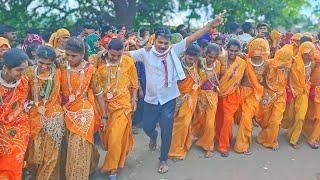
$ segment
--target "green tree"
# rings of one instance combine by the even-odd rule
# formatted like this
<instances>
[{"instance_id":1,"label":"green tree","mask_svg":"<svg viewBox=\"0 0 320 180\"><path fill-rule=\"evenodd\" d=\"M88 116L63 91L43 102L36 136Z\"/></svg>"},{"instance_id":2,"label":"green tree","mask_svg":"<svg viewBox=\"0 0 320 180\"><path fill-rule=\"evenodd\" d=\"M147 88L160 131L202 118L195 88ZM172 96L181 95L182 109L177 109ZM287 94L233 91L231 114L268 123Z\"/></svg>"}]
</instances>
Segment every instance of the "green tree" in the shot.
<instances>
[{"instance_id":1,"label":"green tree","mask_svg":"<svg viewBox=\"0 0 320 180\"><path fill-rule=\"evenodd\" d=\"M199 18L196 9L209 6L213 14L221 12L225 9L229 12L226 15L227 22L243 22L247 19L252 19L258 21L262 18L265 22L270 24L274 26L282 26L288 29L298 21L296 20L300 20L299 15L301 9L306 5L308 5L309 0L227 0L223 1L211 0L200 0L196 1L188 0L186 1L180 0L180 10L192 9L192 12L189 17L195 19Z\"/></svg>"},{"instance_id":2,"label":"green tree","mask_svg":"<svg viewBox=\"0 0 320 180\"><path fill-rule=\"evenodd\" d=\"M87 22L101 24L105 23L114 24L124 24L130 27L139 26L142 24L148 24L152 25L157 24L161 24L168 14L168 12L172 12L173 8L173 3L169 0L166 1L150 0L75 0L71 6L68 0L27 0L2 0L0 8L0 21L17 27L20 31L24 31L29 27L53 28L54 27L67 27L76 26Z\"/></svg>"}]
</instances>

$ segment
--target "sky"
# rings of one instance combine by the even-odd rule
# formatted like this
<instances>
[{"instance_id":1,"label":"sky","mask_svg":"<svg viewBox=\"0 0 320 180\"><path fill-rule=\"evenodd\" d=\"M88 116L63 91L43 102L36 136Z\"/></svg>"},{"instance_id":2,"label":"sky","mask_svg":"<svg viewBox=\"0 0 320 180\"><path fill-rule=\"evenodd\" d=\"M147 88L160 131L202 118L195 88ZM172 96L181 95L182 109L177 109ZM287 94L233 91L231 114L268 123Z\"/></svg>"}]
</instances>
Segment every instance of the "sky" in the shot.
<instances>
[{"instance_id":1,"label":"sky","mask_svg":"<svg viewBox=\"0 0 320 180\"><path fill-rule=\"evenodd\" d=\"M309 0L309 1L311 5L311 7L304 7L301 12L301 14L302 14L306 15L311 16L311 12L313 7L314 7L318 4L320 4L320 0Z\"/></svg>"}]
</instances>

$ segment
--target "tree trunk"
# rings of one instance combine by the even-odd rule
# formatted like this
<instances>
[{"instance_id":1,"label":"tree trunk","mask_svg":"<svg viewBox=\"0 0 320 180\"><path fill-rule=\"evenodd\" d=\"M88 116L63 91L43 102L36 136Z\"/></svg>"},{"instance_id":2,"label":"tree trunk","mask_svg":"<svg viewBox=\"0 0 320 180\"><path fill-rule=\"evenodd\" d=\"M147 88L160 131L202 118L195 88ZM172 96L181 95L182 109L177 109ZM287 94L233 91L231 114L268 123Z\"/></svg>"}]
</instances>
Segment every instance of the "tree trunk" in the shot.
<instances>
[{"instance_id":1,"label":"tree trunk","mask_svg":"<svg viewBox=\"0 0 320 180\"><path fill-rule=\"evenodd\" d=\"M136 4L137 4L136 0L112 0L114 7L116 22L118 24L123 24L129 27L132 27L135 19L137 9Z\"/></svg>"}]
</instances>

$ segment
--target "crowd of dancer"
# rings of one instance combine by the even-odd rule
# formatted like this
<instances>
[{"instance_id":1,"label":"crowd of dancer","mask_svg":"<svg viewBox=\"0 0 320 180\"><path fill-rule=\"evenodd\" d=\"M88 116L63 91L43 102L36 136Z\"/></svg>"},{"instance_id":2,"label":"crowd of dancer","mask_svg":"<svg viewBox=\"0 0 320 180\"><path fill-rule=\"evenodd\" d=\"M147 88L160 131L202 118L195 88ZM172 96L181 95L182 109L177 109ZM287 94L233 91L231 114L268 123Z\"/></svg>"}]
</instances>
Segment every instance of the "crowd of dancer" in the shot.
<instances>
[{"instance_id":1,"label":"crowd of dancer","mask_svg":"<svg viewBox=\"0 0 320 180\"><path fill-rule=\"evenodd\" d=\"M234 151L246 155L252 154L251 147L254 127L261 127L255 140L261 145L276 151L279 147L278 138L281 128L287 129L287 143L297 150L302 134L306 137L311 148L318 149L320 144L320 45L318 36L308 32L287 32L283 34L275 29L271 30L267 23L258 23L255 29L252 23L246 22L240 27L237 23L228 23L225 34L217 30L224 22L223 13L199 29L191 32L182 24L174 30L164 27L157 27L152 31L141 27L138 32L127 30L124 25L115 30L111 25L104 25L100 28L86 24L79 33L71 33L65 28L56 29L47 40L37 29L29 29L23 43L19 43L15 27L0 24L0 179L20 180L24 171L28 179L51 179L86 180L97 168L99 157L97 146L101 145L107 153L101 170L112 180L117 179L118 170L124 167L127 155L132 150L134 142L133 134L141 127L150 139L149 147L152 152L157 149L158 125L161 132L161 143L158 173L166 173L169 169L167 159L179 161L184 159L193 143L203 149L205 158L211 158L216 149L223 157L228 157L233 136L233 125L238 124Z\"/></svg>"}]
</instances>

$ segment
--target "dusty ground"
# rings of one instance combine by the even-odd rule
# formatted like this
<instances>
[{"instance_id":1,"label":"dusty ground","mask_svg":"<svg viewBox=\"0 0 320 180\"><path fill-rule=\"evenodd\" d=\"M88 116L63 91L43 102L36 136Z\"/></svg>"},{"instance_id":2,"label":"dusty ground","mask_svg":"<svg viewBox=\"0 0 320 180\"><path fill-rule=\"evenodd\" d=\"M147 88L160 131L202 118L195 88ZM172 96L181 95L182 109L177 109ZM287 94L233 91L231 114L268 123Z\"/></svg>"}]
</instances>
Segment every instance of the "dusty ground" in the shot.
<instances>
[{"instance_id":1,"label":"dusty ground","mask_svg":"<svg viewBox=\"0 0 320 180\"><path fill-rule=\"evenodd\" d=\"M279 139L280 143L280 148L278 152L273 152L272 150L266 149L254 142L252 148L253 154L250 156L245 156L231 151L230 156L226 158L221 157L219 153L215 152L215 156L210 159L203 158L203 152L198 148L193 145L185 161L179 162L175 162L169 161L170 169L167 174L161 175L157 173L159 151L153 152L148 152L148 138L141 129L139 134L135 136L135 145L134 149L128 156L125 168L118 175L118 180L214 180L279 180L320 180L320 150L314 150L309 147L304 138L301 138L301 149L295 150L289 146L285 138L285 130L281 131ZM98 169L90 178L92 180L98 180L107 179L107 175L101 174ZM104 159L104 152L100 151L101 155L100 159L99 168L102 164ZM259 128L255 128L254 137L258 134Z\"/></svg>"}]
</instances>

